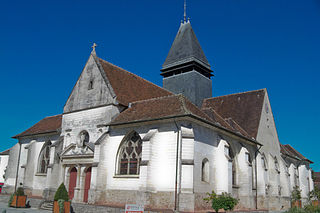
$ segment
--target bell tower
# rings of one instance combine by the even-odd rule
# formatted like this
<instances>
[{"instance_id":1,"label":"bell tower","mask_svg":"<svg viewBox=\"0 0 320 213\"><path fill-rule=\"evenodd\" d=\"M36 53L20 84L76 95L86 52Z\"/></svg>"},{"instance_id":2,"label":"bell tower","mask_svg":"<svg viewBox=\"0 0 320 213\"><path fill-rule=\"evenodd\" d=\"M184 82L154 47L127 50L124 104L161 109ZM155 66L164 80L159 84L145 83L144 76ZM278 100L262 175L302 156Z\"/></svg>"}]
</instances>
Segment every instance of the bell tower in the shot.
<instances>
[{"instance_id":1,"label":"bell tower","mask_svg":"<svg viewBox=\"0 0 320 213\"><path fill-rule=\"evenodd\" d=\"M191 26L190 20L186 21L186 13L184 14L184 20L181 24L164 64L162 65L161 74L163 77L163 87L168 90L176 94L180 93L187 97L193 103L200 107L204 98L212 98L212 83L211 78L213 75L210 65Z\"/></svg>"}]
</instances>

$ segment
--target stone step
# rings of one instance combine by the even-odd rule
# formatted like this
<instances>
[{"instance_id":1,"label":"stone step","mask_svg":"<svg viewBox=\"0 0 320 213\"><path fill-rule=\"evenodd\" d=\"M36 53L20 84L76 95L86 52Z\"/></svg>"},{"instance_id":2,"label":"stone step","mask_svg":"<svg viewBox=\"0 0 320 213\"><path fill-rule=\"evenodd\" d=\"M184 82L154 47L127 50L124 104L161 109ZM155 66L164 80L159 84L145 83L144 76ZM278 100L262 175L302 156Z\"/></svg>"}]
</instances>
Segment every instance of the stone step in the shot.
<instances>
[{"instance_id":1,"label":"stone step","mask_svg":"<svg viewBox=\"0 0 320 213\"><path fill-rule=\"evenodd\" d=\"M40 207L40 209L46 210L50 210L50 212L53 208L53 201L46 201L42 203Z\"/></svg>"}]
</instances>

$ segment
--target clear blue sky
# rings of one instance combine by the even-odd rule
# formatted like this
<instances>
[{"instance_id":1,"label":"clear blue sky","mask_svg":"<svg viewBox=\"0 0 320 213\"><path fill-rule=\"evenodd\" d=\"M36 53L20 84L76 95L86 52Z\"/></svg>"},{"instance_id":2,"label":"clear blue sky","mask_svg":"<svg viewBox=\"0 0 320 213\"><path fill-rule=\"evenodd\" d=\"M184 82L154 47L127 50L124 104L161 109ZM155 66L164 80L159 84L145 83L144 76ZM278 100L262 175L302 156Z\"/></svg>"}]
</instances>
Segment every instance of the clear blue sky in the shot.
<instances>
[{"instance_id":1,"label":"clear blue sky","mask_svg":"<svg viewBox=\"0 0 320 213\"><path fill-rule=\"evenodd\" d=\"M62 113L63 107L90 53L92 42L98 43L97 52L98 56L128 70L157 84L162 85L160 70L172 43L183 15L183 0L109 0L99 1L95 0L85 1L81 0L57 1L18 1L13 0L0 2L0 68L1 74L0 137L1 145L0 150L5 150L17 142L10 137L26 129L44 117ZM264 88L268 90L280 140L283 144L290 143L307 157L315 162L313 169L320 171L319 113L320 97L319 75L320 67L320 0L188 0L188 13L194 30L206 55L214 70L213 87L214 96Z\"/></svg>"}]
</instances>

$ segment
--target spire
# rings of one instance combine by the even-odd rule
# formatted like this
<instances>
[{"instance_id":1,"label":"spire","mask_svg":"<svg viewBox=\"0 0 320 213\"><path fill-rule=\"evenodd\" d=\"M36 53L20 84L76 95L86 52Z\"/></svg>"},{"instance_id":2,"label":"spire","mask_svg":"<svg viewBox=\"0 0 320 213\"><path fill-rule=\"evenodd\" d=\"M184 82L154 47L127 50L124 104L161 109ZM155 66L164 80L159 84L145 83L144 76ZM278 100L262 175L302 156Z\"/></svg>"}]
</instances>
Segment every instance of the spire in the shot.
<instances>
[{"instance_id":1,"label":"spire","mask_svg":"<svg viewBox=\"0 0 320 213\"><path fill-rule=\"evenodd\" d=\"M187 18L186 13L186 0L184 0L184 23L186 23L186 16Z\"/></svg>"},{"instance_id":2,"label":"spire","mask_svg":"<svg viewBox=\"0 0 320 213\"><path fill-rule=\"evenodd\" d=\"M165 73L171 72L171 70L176 68L177 66L181 66L186 67L186 65L190 65L196 63L201 67L201 72L206 76L212 76L211 71L210 65L205 55L195 34L191 26L191 22L185 22L187 23L182 23L172 45L167 57L162 67L162 75L164 76L168 75Z\"/></svg>"}]
</instances>

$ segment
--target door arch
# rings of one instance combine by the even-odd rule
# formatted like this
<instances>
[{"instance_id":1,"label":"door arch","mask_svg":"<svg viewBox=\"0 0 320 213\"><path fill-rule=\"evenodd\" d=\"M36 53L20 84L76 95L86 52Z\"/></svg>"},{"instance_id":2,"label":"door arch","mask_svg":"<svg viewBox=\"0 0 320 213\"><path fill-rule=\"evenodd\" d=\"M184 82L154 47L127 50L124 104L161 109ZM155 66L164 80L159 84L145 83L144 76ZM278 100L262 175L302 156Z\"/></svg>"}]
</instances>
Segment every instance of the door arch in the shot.
<instances>
[{"instance_id":1,"label":"door arch","mask_svg":"<svg viewBox=\"0 0 320 213\"><path fill-rule=\"evenodd\" d=\"M77 177L77 170L74 166L70 171L69 184L69 198L70 200L73 199L74 195L74 188L76 187Z\"/></svg>"},{"instance_id":2,"label":"door arch","mask_svg":"<svg viewBox=\"0 0 320 213\"><path fill-rule=\"evenodd\" d=\"M85 174L85 180L84 191L84 195L83 202L87 203L88 201L88 193L90 188L91 180L91 173L92 167L90 167L86 169Z\"/></svg>"}]
</instances>

